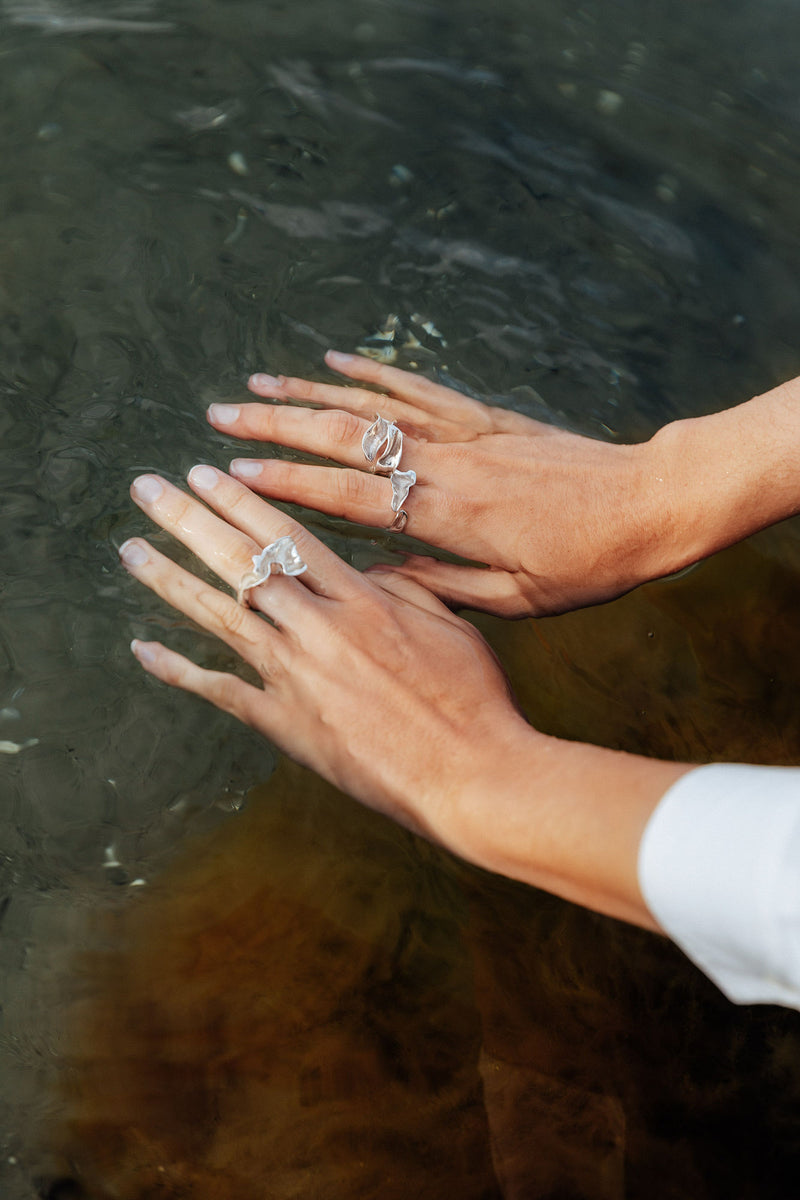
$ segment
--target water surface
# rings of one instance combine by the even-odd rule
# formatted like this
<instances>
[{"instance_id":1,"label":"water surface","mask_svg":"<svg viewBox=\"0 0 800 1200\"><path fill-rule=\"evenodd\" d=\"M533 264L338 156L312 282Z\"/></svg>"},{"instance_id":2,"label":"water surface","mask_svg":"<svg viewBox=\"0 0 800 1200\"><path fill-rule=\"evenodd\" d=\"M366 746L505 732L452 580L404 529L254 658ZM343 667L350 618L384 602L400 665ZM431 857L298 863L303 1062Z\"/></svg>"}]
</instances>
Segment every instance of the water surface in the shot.
<instances>
[{"instance_id":1,"label":"water surface","mask_svg":"<svg viewBox=\"0 0 800 1200\"><path fill-rule=\"evenodd\" d=\"M662 942L457 864L286 767L268 746L221 714L145 679L127 651L131 636L159 636L208 665L231 665L226 652L143 592L117 568L116 545L147 527L127 497L133 474L153 469L179 481L196 460L226 464L239 447L208 430L207 402L239 397L253 368L325 376L323 349L386 348L399 364L596 437L640 440L671 418L725 407L798 372L798 90L795 58L800 16L783 1L644 7L629 0L428 3L351 0L342 5L175 0L109 5L6 2L1 5L0 447L3 508L0 626L0 738L24 749L0 755L3 1030L0 1165L11 1200L74 1176L89 1196L401 1196L782 1197L797 1165L798 1018L772 1009L736 1011ZM536 623L480 622L506 662L530 717L551 732L661 756L797 762L799 550L792 522L694 570L597 610ZM403 543L311 514L313 530L359 566Z\"/></svg>"}]
</instances>

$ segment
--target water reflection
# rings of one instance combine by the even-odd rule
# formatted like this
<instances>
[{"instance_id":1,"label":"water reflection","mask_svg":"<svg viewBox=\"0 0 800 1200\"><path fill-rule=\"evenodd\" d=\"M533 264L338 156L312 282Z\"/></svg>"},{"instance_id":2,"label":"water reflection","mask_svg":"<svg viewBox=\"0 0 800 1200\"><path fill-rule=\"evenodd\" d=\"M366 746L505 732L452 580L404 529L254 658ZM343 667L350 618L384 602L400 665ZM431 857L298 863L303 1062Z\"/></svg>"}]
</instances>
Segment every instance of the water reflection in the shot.
<instances>
[{"instance_id":1,"label":"water reflection","mask_svg":"<svg viewBox=\"0 0 800 1200\"><path fill-rule=\"evenodd\" d=\"M198 459L224 463L240 448L208 434L206 402L239 396L250 369L319 370L321 348L365 346L526 411L605 437L642 437L669 418L724 406L798 370L797 14L780 0L684 6L678 26L671 7L612 2L349 0L332 22L330 4L191 0L92 5L83 0L3 1L0 88L0 424L3 509L0 632L0 742L25 748L0 755L0 1004L0 1171L10 1200L30 1196L31 1178L80 1173L90 1194L329 1195L602 1196L783 1196L778 1176L796 1166L796 1021L791 1015L734 1012L661 944L454 865L290 772L234 819L225 817L275 764L270 749L220 715L144 680L126 651L130 636L160 636L216 667L230 659L119 575L113 546L144 528L126 496L132 474L155 469L178 479ZM797 531L791 524L690 574L600 610L532 625L486 623L534 720L553 732L662 755L797 761ZM311 516L313 529L359 566L400 543Z\"/></svg>"}]
</instances>

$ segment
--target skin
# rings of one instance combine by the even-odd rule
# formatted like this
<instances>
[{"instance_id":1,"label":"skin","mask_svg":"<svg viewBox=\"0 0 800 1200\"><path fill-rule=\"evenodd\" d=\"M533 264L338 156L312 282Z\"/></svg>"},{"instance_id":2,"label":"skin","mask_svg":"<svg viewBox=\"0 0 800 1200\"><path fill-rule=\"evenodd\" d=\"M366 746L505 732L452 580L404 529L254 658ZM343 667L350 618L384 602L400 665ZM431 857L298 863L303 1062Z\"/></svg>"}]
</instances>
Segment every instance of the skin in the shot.
<instances>
[{"instance_id":1,"label":"skin","mask_svg":"<svg viewBox=\"0 0 800 1200\"><path fill-rule=\"evenodd\" d=\"M412 554L399 570L453 607L470 607L507 617L551 614L608 600L646 581L671 573L800 509L800 380L795 380L734 409L708 417L671 423L642 445L625 446L592 440L471 399L422 377L355 356L327 352L326 364L362 386L340 387L293 378L254 375L249 389L272 404L211 405L208 421L226 434L291 447L341 465L342 469L270 459L235 459L230 472L263 496L294 502L367 525L388 526L391 491L389 480L369 473L360 440L376 413L395 420L405 435L402 469L415 469L418 481L404 505L409 517L406 533L482 566L456 565ZM292 399L315 407L293 407Z\"/></svg>"},{"instance_id":2,"label":"skin","mask_svg":"<svg viewBox=\"0 0 800 1200\"><path fill-rule=\"evenodd\" d=\"M489 647L447 606L470 605L513 617L555 611L601 601L704 556L800 509L800 380L720 414L671 424L642 446L607 445L544 426L368 360L328 354L328 364L387 393L255 376L250 388L276 402L298 399L320 406L315 411L282 404L213 405L208 419L224 432L295 447L339 464L338 468L262 460L236 460L230 476L211 467L195 467L188 478L194 497L151 475L134 481L132 497L152 519L198 555L234 590L258 549L289 533L309 569L298 578L273 577L250 593L253 611L179 567L138 538L121 547L122 562L138 580L228 644L260 677L260 687L225 673L206 671L157 643L133 643L144 669L168 684L197 693L259 730L289 754L356 798L471 861L647 928L657 928L639 890L636 862L644 827L665 792L690 768L546 737L525 724ZM486 566L454 566L416 555L403 565L359 575L293 520L255 495L256 491L367 523L388 525L390 483L366 472L360 443L377 407L408 435L402 465L420 478L408 499L409 533Z\"/></svg>"},{"instance_id":3,"label":"skin","mask_svg":"<svg viewBox=\"0 0 800 1200\"><path fill-rule=\"evenodd\" d=\"M296 579L275 575L251 592L252 611L190 573L137 537L120 548L122 562L134 577L231 647L261 678L258 687L230 674L205 670L158 643L134 642L133 649L142 666L159 680L202 696L262 732L286 752L356 798L471 861L647 927L656 928L639 892L635 861L644 825L663 792L688 768L549 738L532 729L516 709L500 666L478 633L416 582L392 571L371 578L354 571L300 525L221 471L203 465L191 471L188 484L205 503L153 475L135 480L131 496L146 514L201 558L232 589L261 547L289 533L309 569Z\"/></svg>"}]
</instances>

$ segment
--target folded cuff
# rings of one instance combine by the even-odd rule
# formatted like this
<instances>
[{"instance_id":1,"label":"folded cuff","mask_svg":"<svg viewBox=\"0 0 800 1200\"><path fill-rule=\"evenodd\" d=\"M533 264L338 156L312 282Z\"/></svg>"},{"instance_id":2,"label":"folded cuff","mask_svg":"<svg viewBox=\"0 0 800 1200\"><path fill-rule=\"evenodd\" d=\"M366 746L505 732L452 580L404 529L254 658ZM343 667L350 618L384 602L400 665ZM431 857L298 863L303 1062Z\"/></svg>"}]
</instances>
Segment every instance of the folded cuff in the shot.
<instances>
[{"instance_id":1,"label":"folded cuff","mask_svg":"<svg viewBox=\"0 0 800 1200\"><path fill-rule=\"evenodd\" d=\"M687 773L664 795L649 821L640 846L638 867L640 887L648 907L660 926L730 999L737 1003L776 1003L800 1009L800 769L715 763Z\"/></svg>"}]
</instances>

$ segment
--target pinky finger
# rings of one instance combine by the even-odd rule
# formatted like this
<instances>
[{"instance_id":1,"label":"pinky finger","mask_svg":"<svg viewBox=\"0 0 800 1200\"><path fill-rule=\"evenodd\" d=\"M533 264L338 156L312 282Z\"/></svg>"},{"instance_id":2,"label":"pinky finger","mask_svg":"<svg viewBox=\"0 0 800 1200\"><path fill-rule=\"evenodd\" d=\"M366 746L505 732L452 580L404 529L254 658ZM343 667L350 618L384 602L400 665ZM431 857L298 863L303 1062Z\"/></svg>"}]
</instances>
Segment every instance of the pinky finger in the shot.
<instances>
[{"instance_id":1,"label":"pinky finger","mask_svg":"<svg viewBox=\"0 0 800 1200\"><path fill-rule=\"evenodd\" d=\"M266 692L251 685L231 674L201 668L188 659L156 642L145 642L135 639L131 642L131 649L140 664L150 674L164 683L198 695L247 724L267 732L269 708L273 706Z\"/></svg>"},{"instance_id":2,"label":"pinky finger","mask_svg":"<svg viewBox=\"0 0 800 1200\"><path fill-rule=\"evenodd\" d=\"M471 567L439 562L435 559L419 555L410 556L399 566L393 568L394 572L413 580L429 590L450 608L468 608L512 619L535 615L534 607L512 572L490 568Z\"/></svg>"}]
</instances>

